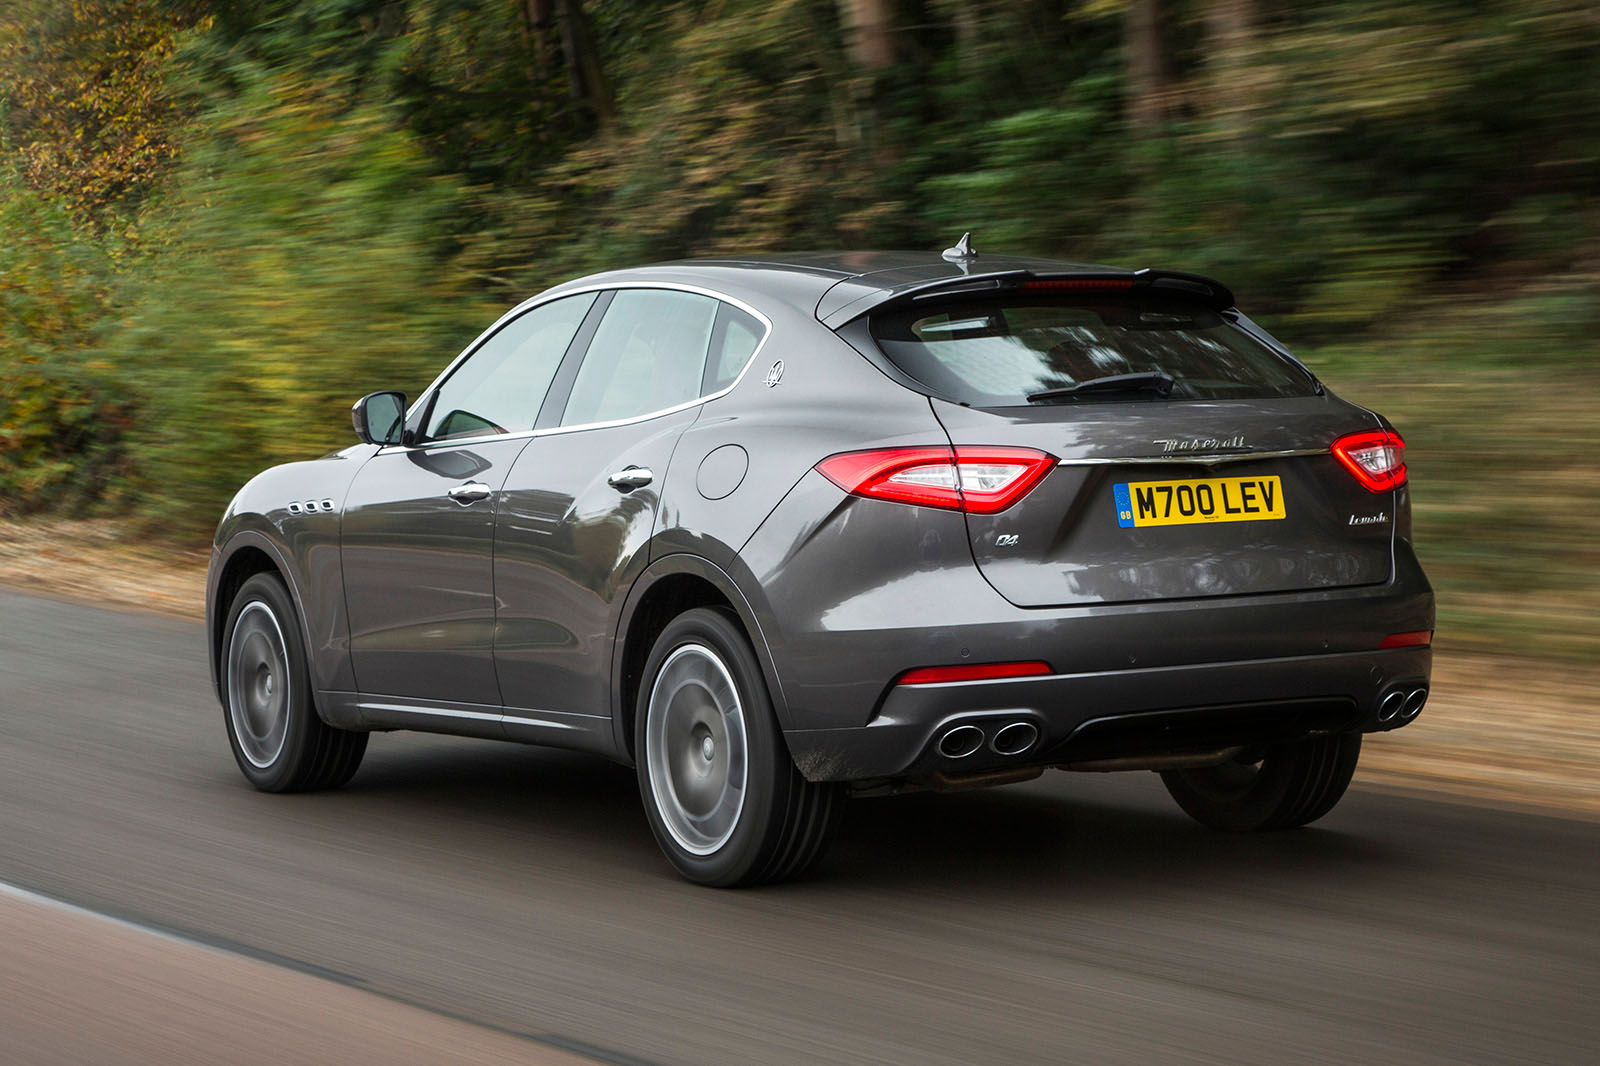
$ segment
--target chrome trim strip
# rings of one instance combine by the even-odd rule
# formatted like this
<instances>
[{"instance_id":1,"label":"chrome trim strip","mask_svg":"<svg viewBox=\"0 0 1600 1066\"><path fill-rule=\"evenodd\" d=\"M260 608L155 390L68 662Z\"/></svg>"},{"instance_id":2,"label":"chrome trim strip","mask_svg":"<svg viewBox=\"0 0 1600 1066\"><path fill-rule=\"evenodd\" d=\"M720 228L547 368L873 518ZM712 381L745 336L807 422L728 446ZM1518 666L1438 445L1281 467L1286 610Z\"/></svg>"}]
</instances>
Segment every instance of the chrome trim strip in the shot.
<instances>
[{"instance_id":1,"label":"chrome trim strip","mask_svg":"<svg viewBox=\"0 0 1600 1066\"><path fill-rule=\"evenodd\" d=\"M542 719L535 719L509 715L503 715L500 720L506 724L525 725L555 729L570 730L579 728L571 724L551 721ZM596 719L609 721L610 720L609 719Z\"/></svg>"},{"instance_id":2,"label":"chrome trim strip","mask_svg":"<svg viewBox=\"0 0 1600 1066\"><path fill-rule=\"evenodd\" d=\"M772 320L762 312L744 301L709 288L678 282L601 282L533 297L516 306L498 319L451 362L417 398L407 411L408 419L412 411L424 403L458 365L477 351L480 346L506 322L543 304L571 296L625 289L663 289L688 292L725 302L746 312L759 320L765 328L762 338L733 382L722 389L670 407L624 419L503 434L493 434L433 441L411 446L385 445L378 454L468 446L496 441L524 439L633 424L674 413L720 398L737 387L765 347L773 331Z\"/></svg>"},{"instance_id":3,"label":"chrome trim strip","mask_svg":"<svg viewBox=\"0 0 1600 1066\"><path fill-rule=\"evenodd\" d=\"M358 702L359 709L450 718L497 722L565 730L577 729L576 725L560 722L505 714L422 707L407 704L370 702Z\"/></svg>"},{"instance_id":4,"label":"chrome trim strip","mask_svg":"<svg viewBox=\"0 0 1600 1066\"><path fill-rule=\"evenodd\" d=\"M504 716L498 713L477 712L419 707L405 704L379 703L362 701L357 706L363 710L386 711L392 712L486 721L501 721Z\"/></svg>"},{"instance_id":5,"label":"chrome trim strip","mask_svg":"<svg viewBox=\"0 0 1600 1066\"><path fill-rule=\"evenodd\" d=\"M1208 465L1253 460L1277 459L1330 454L1327 448L1317 448L1208 455L1195 455L1180 453L1173 453L1139 457L1070 458L1059 460L1057 466L1084 466L1121 464L1188 463Z\"/></svg>"}]
</instances>

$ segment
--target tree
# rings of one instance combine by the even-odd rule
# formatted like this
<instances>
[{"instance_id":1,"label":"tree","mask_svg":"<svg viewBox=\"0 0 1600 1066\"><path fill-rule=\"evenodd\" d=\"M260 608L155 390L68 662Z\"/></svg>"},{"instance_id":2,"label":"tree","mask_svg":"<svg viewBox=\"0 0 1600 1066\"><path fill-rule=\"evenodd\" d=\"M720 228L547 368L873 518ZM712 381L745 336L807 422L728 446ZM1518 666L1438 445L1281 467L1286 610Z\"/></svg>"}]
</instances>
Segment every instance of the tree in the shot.
<instances>
[{"instance_id":1,"label":"tree","mask_svg":"<svg viewBox=\"0 0 1600 1066\"><path fill-rule=\"evenodd\" d=\"M1163 38L1160 0L1128 0L1124 16L1125 26L1127 114L1130 123L1137 131L1148 132L1160 126L1168 117L1167 90L1168 67Z\"/></svg>"},{"instance_id":2,"label":"tree","mask_svg":"<svg viewBox=\"0 0 1600 1066\"><path fill-rule=\"evenodd\" d=\"M165 85L178 34L198 17L189 4L156 0L22 0L0 17L0 124L0 142L19 159L24 178L32 187L50 192L80 220L102 227L115 210L131 211L154 185L175 151L174 137L181 110Z\"/></svg>"},{"instance_id":3,"label":"tree","mask_svg":"<svg viewBox=\"0 0 1600 1066\"><path fill-rule=\"evenodd\" d=\"M613 93L598 51L592 26L580 0L525 0L523 9L528 28L533 39L537 63L542 73L548 69L550 61L549 39L553 27L559 40L560 51L571 97L583 107L603 126L615 118L616 108Z\"/></svg>"},{"instance_id":4,"label":"tree","mask_svg":"<svg viewBox=\"0 0 1600 1066\"><path fill-rule=\"evenodd\" d=\"M840 19L845 30L846 46L854 66L859 70L871 73L884 71L895 65L896 53L892 0L839 0Z\"/></svg>"},{"instance_id":5,"label":"tree","mask_svg":"<svg viewBox=\"0 0 1600 1066\"><path fill-rule=\"evenodd\" d=\"M1255 85L1251 71L1256 15L1254 0L1208 0L1204 11L1206 80L1205 86L1206 110L1219 130L1236 139L1246 134L1257 103Z\"/></svg>"}]
</instances>

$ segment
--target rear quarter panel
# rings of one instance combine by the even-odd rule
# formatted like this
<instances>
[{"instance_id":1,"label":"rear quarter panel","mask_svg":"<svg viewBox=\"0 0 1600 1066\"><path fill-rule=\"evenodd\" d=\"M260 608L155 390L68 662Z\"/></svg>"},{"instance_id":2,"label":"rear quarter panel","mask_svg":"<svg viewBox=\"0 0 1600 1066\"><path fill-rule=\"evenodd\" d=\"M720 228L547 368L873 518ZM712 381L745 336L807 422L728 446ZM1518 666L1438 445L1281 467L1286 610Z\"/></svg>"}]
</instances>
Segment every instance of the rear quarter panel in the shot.
<instances>
[{"instance_id":1,"label":"rear quarter panel","mask_svg":"<svg viewBox=\"0 0 1600 1066\"><path fill-rule=\"evenodd\" d=\"M881 560L860 559L860 573L784 574L782 564L839 517L834 512L844 494L812 470L817 462L837 452L902 445L944 445L949 442L925 398L894 383L808 313L756 304L772 321L772 332L737 385L728 394L704 405L697 421L684 432L672 457L651 562L675 555L704 558L730 577L754 616L759 637L768 646L778 682L774 695L782 725L792 725L782 680L804 673L791 656L807 647L795 637L818 624L815 618L797 618L785 602L774 609L771 592L795 581L887 584L892 575ZM971 577L976 578L958 514L883 504L914 525L909 546L896 532L876 542L894 558L923 551L925 522L948 527L943 542L963 560ZM780 520L774 511L792 499ZM751 543L759 528L761 545Z\"/></svg>"},{"instance_id":2,"label":"rear quarter panel","mask_svg":"<svg viewBox=\"0 0 1600 1066\"><path fill-rule=\"evenodd\" d=\"M822 459L841 451L899 445L949 443L925 398L894 384L808 314L781 308L761 308L772 319L772 332L732 391L703 405L699 417L681 436L670 464L654 556L679 550L701 554L724 567L792 488Z\"/></svg>"}]
</instances>

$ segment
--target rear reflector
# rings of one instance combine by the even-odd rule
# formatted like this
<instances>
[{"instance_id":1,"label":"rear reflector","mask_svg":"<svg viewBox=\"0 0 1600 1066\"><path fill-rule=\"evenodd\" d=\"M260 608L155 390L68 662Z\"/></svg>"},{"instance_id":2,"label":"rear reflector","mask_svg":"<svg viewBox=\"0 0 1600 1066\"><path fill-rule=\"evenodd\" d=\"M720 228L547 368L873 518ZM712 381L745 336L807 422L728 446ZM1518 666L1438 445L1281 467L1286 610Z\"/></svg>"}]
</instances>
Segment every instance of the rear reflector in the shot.
<instances>
[{"instance_id":1,"label":"rear reflector","mask_svg":"<svg viewBox=\"0 0 1600 1066\"><path fill-rule=\"evenodd\" d=\"M1405 444L1400 435L1388 429L1347 435L1334 441L1330 449L1335 458L1350 471L1366 490L1376 493L1398 488L1406 482L1406 467L1403 461Z\"/></svg>"},{"instance_id":2,"label":"rear reflector","mask_svg":"<svg viewBox=\"0 0 1600 1066\"><path fill-rule=\"evenodd\" d=\"M1052 674L1052 669L1048 663L1041 661L1023 661L1019 662L927 667L910 670L897 679L896 685L919 685L981 680L991 680Z\"/></svg>"},{"instance_id":3,"label":"rear reflector","mask_svg":"<svg viewBox=\"0 0 1600 1066\"><path fill-rule=\"evenodd\" d=\"M1391 634L1383 638L1379 645L1380 649L1427 646L1431 644L1432 631L1416 631L1410 632Z\"/></svg>"},{"instance_id":4,"label":"rear reflector","mask_svg":"<svg viewBox=\"0 0 1600 1066\"><path fill-rule=\"evenodd\" d=\"M836 454L817 464L817 470L844 491L864 497L989 515L1005 510L1035 486L1055 464L1054 457L1035 449L1000 447L950 447L932 446L883 449Z\"/></svg>"}]
</instances>

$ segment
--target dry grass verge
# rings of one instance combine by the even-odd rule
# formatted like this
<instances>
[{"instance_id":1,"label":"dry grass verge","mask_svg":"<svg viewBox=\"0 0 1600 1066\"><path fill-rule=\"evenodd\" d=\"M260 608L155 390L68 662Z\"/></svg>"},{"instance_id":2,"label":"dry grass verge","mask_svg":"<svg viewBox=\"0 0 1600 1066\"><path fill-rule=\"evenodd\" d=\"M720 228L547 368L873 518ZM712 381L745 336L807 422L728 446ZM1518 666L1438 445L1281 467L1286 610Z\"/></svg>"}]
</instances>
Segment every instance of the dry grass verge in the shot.
<instances>
[{"instance_id":1,"label":"dry grass verge","mask_svg":"<svg viewBox=\"0 0 1600 1066\"><path fill-rule=\"evenodd\" d=\"M1432 699L1416 725L1367 739L1357 782L1497 802L1553 808L1600 818L1600 669L1590 665L1452 653L1447 642L1437 656ZM74 598L99 605L140 609L193 618L204 616L205 551L175 549L132 539L113 521L0 521L0 584Z\"/></svg>"},{"instance_id":2,"label":"dry grass verge","mask_svg":"<svg viewBox=\"0 0 1600 1066\"><path fill-rule=\"evenodd\" d=\"M1415 724L1395 732L1369 737L1363 751L1357 782L1447 793L1482 800L1561 808L1600 818L1600 669L1561 662L1451 654L1448 650L1437 653L1430 702Z\"/></svg>"},{"instance_id":3,"label":"dry grass verge","mask_svg":"<svg viewBox=\"0 0 1600 1066\"><path fill-rule=\"evenodd\" d=\"M126 526L113 520L0 520L0 585L68 597L96 605L132 608L197 619L204 617L207 551L160 544L130 533Z\"/></svg>"}]
</instances>

